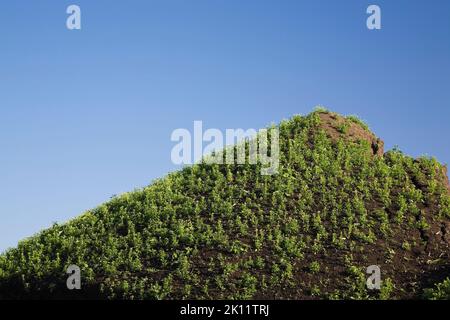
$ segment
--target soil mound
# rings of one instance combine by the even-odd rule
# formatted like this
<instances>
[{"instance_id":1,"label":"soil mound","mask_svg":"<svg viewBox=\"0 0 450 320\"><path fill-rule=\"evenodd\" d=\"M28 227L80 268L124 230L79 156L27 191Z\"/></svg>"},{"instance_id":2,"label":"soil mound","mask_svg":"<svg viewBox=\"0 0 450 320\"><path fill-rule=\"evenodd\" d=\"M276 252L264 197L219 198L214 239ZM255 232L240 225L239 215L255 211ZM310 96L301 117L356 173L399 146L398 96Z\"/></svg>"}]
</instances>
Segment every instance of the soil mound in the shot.
<instances>
[{"instance_id":1,"label":"soil mound","mask_svg":"<svg viewBox=\"0 0 450 320\"><path fill-rule=\"evenodd\" d=\"M57 224L21 242L17 246L0 255L0 299L213 299L224 300L257 299L415 299L423 298L450 299L450 196L446 167L433 158L423 157L415 159L396 149L384 153L383 144L358 117L336 115L331 112L318 110L306 116L295 116L279 124L279 173L272 175L261 175L261 165L252 163L229 165L199 163L168 175L141 189L121 195L62 225ZM80 267L82 278L82 290L67 290L67 268L72 265ZM379 291L367 287L367 267L379 266L382 280Z\"/></svg>"},{"instance_id":2,"label":"soil mound","mask_svg":"<svg viewBox=\"0 0 450 320\"><path fill-rule=\"evenodd\" d=\"M384 142L374 135L362 121L357 118L352 116L348 117L344 117L335 113L329 112L318 112L321 122L321 126L333 141L336 141L341 138L351 142L357 142L364 140L370 143L374 155L382 156L384 153Z\"/></svg>"}]
</instances>

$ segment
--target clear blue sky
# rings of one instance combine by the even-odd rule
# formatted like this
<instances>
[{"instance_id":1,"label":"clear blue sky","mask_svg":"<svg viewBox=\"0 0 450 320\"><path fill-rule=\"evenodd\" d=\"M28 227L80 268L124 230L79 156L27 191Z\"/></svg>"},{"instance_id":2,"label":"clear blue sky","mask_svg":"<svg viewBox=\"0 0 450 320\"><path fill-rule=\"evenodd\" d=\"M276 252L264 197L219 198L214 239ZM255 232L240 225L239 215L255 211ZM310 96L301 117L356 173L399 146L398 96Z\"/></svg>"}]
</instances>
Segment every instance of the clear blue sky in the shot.
<instances>
[{"instance_id":1,"label":"clear blue sky","mask_svg":"<svg viewBox=\"0 0 450 320\"><path fill-rule=\"evenodd\" d=\"M449 121L450 111L450 1L362 1L206 0L160 1L114 0L30 1L1 1L0 10L0 251L17 244L18 240L31 235L56 221L63 222L107 200L113 195L147 185L154 179L176 169L170 159L170 133L177 128L192 128L194 120L203 120L205 128L259 128L295 114L307 114L318 104L344 114L356 114L367 121L375 133L386 141L387 149L397 145L405 152L414 156L429 154L446 163L450 161ZM369 4L378 4L382 10L382 31L369 31L366 27L366 9ZM66 30L66 7L71 4L80 5L82 12L82 31Z\"/></svg>"}]
</instances>

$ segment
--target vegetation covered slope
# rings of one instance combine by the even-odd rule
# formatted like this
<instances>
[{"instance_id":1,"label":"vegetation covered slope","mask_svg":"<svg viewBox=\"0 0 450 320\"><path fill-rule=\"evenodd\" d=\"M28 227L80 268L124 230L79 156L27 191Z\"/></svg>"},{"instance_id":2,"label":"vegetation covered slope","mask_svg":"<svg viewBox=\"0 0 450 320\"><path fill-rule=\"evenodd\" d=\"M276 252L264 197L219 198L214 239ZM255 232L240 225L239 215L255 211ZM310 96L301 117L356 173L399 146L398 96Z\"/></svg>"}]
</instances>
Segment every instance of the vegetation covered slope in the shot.
<instances>
[{"instance_id":1,"label":"vegetation covered slope","mask_svg":"<svg viewBox=\"0 0 450 320\"><path fill-rule=\"evenodd\" d=\"M0 298L41 298L210 299L214 298L265 299L359 299L450 298L450 260L450 196L446 168L433 159L425 158L413 159L396 150L383 153L383 143L356 117L344 117L322 110L303 117L297 116L280 123L280 174L269 176L261 175L259 165L214 165L198 164L173 173L143 189L121 195L63 225L56 225L27 240L0 256ZM366 268L371 265L381 266L382 290L369 291L366 287ZM67 266L77 264L82 272L82 291L66 289Z\"/></svg>"}]
</instances>

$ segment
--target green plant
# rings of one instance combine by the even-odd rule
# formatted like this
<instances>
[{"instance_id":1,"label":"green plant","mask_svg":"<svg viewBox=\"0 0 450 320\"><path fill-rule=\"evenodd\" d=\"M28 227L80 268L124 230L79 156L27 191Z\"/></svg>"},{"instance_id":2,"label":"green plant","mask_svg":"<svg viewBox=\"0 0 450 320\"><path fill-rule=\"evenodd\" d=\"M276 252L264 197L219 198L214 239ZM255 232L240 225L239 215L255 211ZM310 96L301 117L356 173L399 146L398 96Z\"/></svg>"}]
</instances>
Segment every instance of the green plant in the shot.
<instances>
[{"instance_id":1,"label":"green plant","mask_svg":"<svg viewBox=\"0 0 450 320\"><path fill-rule=\"evenodd\" d=\"M449 300L450 298L450 278L446 278L443 282L435 284L434 288L425 289L424 293L424 297L427 299L434 300Z\"/></svg>"},{"instance_id":2,"label":"green plant","mask_svg":"<svg viewBox=\"0 0 450 320\"><path fill-rule=\"evenodd\" d=\"M314 273L318 273L320 270L320 263L316 261L313 262L312 261L309 267L310 272Z\"/></svg>"},{"instance_id":3,"label":"green plant","mask_svg":"<svg viewBox=\"0 0 450 320\"><path fill-rule=\"evenodd\" d=\"M364 129L369 130L369 126L362 120L357 116L355 115L350 115L345 118L350 121L357 124L364 128Z\"/></svg>"},{"instance_id":4,"label":"green plant","mask_svg":"<svg viewBox=\"0 0 450 320\"><path fill-rule=\"evenodd\" d=\"M386 278L388 279L383 280L380 289L380 293L379 295L380 299L385 300L389 299L391 296L395 288L395 287L391 279L390 278Z\"/></svg>"}]
</instances>

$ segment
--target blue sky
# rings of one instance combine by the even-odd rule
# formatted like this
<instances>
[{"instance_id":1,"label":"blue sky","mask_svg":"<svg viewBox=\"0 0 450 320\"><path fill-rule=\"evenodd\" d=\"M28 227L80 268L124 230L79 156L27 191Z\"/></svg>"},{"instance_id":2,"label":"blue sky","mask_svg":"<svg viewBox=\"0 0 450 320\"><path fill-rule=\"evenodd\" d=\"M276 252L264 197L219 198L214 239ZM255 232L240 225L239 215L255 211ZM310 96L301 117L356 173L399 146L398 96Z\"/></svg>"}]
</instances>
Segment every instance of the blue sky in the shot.
<instances>
[{"instance_id":1,"label":"blue sky","mask_svg":"<svg viewBox=\"0 0 450 320\"><path fill-rule=\"evenodd\" d=\"M323 105L334 111L345 114L356 114L367 121L374 132L386 142L387 149L397 145L405 152L414 156L426 154L436 156L441 162L450 163L449 121L450 111L450 2L445 0L423 1L362 1L212 0L108 1L104 0L32 1L17 0L0 3L0 251L16 245L17 241L57 222L64 222L120 193L147 185L154 179L176 169L170 158L172 131L177 128L192 128L194 120L202 120L206 128L259 128L293 115L309 113L316 105ZM366 8L371 4L380 5L382 12L382 30L370 31L366 28ZM66 8L71 4L80 5L82 13L82 30L69 31L66 27Z\"/></svg>"}]
</instances>

